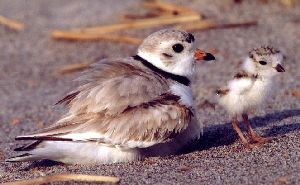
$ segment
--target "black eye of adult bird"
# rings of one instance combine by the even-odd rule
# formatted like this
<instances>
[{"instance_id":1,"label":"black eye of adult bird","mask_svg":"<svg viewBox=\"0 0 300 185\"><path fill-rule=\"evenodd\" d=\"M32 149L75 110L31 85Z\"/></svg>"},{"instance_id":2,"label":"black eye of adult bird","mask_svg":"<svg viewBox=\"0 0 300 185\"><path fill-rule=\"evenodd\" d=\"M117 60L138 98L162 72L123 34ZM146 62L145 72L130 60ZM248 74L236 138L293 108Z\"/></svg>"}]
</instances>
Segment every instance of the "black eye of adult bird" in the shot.
<instances>
[{"instance_id":1,"label":"black eye of adult bird","mask_svg":"<svg viewBox=\"0 0 300 185\"><path fill-rule=\"evenodd\" d=\"M182 44L176 43L178 44L174 44L172 47L175 52L178 53L182 52L184 48Z\"/></svg>"},{"instance_id":2,"label":"black eye of adult bird","mask_svg":"<svg viewBox=\"0 0 300 185\"><path fill-rule=\"evenodd\" d=\"M258 62L262 65L266 65L268 63L265 61L260 61Z\"/></svg>"}]
</instances>

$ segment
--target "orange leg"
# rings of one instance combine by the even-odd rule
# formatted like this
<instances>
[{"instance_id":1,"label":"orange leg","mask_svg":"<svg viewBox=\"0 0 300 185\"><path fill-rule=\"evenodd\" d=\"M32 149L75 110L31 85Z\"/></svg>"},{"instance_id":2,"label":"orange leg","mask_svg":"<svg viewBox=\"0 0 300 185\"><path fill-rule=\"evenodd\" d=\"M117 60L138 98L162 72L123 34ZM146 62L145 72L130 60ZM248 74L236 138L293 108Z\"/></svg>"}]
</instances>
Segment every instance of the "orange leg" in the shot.
<instances>
[{"instance_id":1,"label":"orange leg","mask_svg":"<svg viewBox=\"0 0 300 185\"><path fill-rule=\"evenodd\" d=\"M240 128L239 122L237 118L237 116L234 116L232 121L232 125L235 131L236 131L240 138L242 142L246 147L251 148L250 144L249 143L242 132Z\"/></svg>"},{"instance_id":2,"label":"orange leg","mask_svg":"<svg viewBox=\"0 0 300 185\"><path fill-rule=\"evenodd\" d=\"M245 124L246 124L248 131L248 133L251 139L255 142L260 145L270 141L273 138L267 137L266 138L259 135L254 131L249 121L248 116L247 114L243 114L242 116Z\"/></svg>"}]
</instances>

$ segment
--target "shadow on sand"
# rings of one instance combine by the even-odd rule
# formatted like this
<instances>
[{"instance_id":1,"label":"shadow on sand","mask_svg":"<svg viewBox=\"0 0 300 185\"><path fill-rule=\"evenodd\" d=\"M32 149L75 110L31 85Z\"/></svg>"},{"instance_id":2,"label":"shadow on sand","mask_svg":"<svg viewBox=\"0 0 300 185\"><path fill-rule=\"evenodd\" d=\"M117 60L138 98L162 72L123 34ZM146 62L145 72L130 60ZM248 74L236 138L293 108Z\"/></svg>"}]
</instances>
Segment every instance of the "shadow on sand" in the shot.
<instances>
[{"instance_id":1,"label":"shadow on sand","mask_svg":"<svg viewBox=\"0 0 300 185\"><path fill-rule=\"evenodd\" d=\"M206 150L212 147L216 147L224 145L229 145L235 142L238 138L237 134L233 129L230 122L224 124L209 126L204 129L204 134L199 141L194 144L194 145L184 149L182 153L189 153L198 150ZM262 116L255 117L250 119L251 125L255 128L262 127L270 123L283 120L290 117L299 116L300 114L300 109L292 109L290 110L284 110L280 112L276 112L267 114ZM264 136L272 136L274 137L286 134L293 131L300 130L300 123L292 123L292 124L277 126L274 127L265 131Z\"/></svg>"}]
</instances>

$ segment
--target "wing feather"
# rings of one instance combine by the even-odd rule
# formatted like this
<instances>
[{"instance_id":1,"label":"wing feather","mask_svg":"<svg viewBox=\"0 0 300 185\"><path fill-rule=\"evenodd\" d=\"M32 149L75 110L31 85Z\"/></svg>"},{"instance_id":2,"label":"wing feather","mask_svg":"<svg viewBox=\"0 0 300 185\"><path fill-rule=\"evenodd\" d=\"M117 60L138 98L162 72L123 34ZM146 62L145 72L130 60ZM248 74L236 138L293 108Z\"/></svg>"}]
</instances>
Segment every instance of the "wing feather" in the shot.
<instances>
[{"instance_id":1,"label":"wing feather","mask_svg":"<svg viewBox=\"0 0 300 185\"><path fill-rule=\"evenodd\" d=\"M80 124L65 124L65 126L54 128L46 132L32 135L18 137L18 139L49 140L57 140L90 141L102 142L107 144L124 146L129 147L147 147L157 143L165 142L171 139L186 128L191 120L193 113L191 109L178 103L178 96L170 94L163 94L158 98L146 103L143 103L137 106L129 107L119 114L114 116L107 116L94 114L92 117L90 114L88 119L81 119L86 115L78 115L83 122ZM67 121L74 122L78 122L78 118L76 115L74 118Z\"/></svg>"},{"instance_id":2,"label":"wing feather","mask_svg":"<svg viewBox=\"0 0 300 185\"><path fill-rule=\"evenodd\" d=\"M51 140L95 141L97 142L128 147L147 147L156 143L165 142L171 139L177 134L186 129L193 115L191 108L185 106L179 103L180 97L170 93L170 88L168 82L160 76L155 75L151 72L131 64L130 61L119 60L113 61L104 60L94 65L91 69L78 79L82 84L70 94L61 100L60 103L66 103L69 110L67 114L53 126L43 130L39 133L30 135L17 137L17 139Z\"/></svg>"}]
</instances>

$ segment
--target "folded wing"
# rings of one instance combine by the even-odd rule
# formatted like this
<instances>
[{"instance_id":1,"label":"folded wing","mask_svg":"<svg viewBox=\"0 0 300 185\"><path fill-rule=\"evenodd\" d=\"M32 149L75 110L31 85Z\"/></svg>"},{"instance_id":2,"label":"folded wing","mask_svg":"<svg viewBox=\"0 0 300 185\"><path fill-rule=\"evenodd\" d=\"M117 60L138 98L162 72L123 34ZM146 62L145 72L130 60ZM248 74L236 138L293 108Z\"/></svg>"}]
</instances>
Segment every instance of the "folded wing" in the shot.
<instances>
[{"instance_id":1,"label":"folded wing","mask_svg":"<svg viewBox=\"0 0 300 185\"><path fill-rule=\"evenodd\" d=\"M93 141L109 145L118 145L121 147L147 147L160 142L166 142L185 129L190 121L193 114L190 108L179 103L180 97L171 93L167 81L161 77L135 66L121 60L111 61L101 61L95 65L84 75L78 80L82 84L58 103L66 103L69 108L68 113L54 125L46 129L39 133L25 136L20 136L15 139L24 140L56 140L79 141Z\"/></svg>"}]
</instances>

